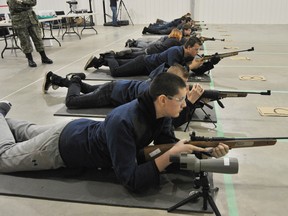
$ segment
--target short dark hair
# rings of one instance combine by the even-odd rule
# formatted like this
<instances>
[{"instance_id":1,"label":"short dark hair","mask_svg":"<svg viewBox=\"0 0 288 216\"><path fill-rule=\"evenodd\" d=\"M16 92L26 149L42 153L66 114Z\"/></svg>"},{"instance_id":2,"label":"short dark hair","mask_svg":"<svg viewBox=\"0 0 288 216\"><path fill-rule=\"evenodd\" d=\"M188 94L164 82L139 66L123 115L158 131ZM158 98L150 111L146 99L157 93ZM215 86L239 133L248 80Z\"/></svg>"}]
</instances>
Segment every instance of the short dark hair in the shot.
<instances>
[{"instance_id":1,"label":"short dark hair","mask_svg":"<svg viewBox=\"0 0 288 216\"><path fill-rule=\"evenodd\" d=\"M191 36L186 42L184 45L185 49L186 48L190 47L188 46L193 47L196 43L199 44L201 47L202 43L201 40L198 38L194 36Z\"/></svg>"},{"instance_id":2,"label":"short dark hair","mask_svg":"<svg viewBox=\"0 0 288 216\"><path fill-rule=\"evenodd\" d=\"M153 99L154 102L156 100L158 96L162 95L171 96L177 95L179 93L179 89L184 88L186 88L186 84L179 76L169 73L162 73L160 74L154 78L149 88L149 91L150 95Z\"/></svg>"}]
</instances>

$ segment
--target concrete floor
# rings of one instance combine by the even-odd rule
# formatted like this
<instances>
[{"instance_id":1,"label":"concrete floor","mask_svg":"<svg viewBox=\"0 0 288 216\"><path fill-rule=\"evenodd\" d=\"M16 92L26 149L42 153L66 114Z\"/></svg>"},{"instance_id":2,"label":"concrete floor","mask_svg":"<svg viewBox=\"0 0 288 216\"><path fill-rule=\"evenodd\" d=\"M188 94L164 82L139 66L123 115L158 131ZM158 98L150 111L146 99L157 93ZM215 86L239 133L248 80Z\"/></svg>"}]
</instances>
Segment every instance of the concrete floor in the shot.
<instances>
[{"instance_id":1,"label":"concrete floor","mask_svg":"<svg viewBox=\"0 0 288 216\"><path fill-rule=\"evenodd\" d=\"M261 117L255 107L260 106L275 106L288 107L288 88L286 83L288 70L288 41L287 37L288 31L287 25L208 25L209 30L202 31L202 35L207 37L226 38L226 42L214 41L205 42L205 53L210 54L217 52L222 53L234 50L222 49L226 47L239 47L239 49L247 49L253 46L256 51L238 54L247 57L252 60L233 60L229 58L223 59L212 71L213 82L202 85L206 88L212 88L226 90L272 90L272 96L249 95L245 98L232 98L222 100L225 106L224 110L215 104L218 119L217 128L214 128L212 124L191 122L189 130L197 131L198 135L213 136L256 137L288 136L287 131L287 117ZM42 124L54 123L63 121L65 117L53 117L54 112L62 107L66 91L62 89L56 91L50 90L48 95L43 95L41 90L44 73L50 70L63 76L71 72L83 72L84 65L89 57L93 54L97 55L105 50L121 50L128 38L137 38L142 37L141 33L143 26L135 25L118 28L97 26L98 36L91 30L85 30L80 41L76 36L70 35L65 37L60 48L55 41L52 47L46 47L47 55L54 61L54 65L41 65L38 53L33 54L38 67L34 69L28 67L26 60L21 52L17 50L17 57L8 50L4 54L4 59L0 59L0 100L9 100L14 105L8 117L23 119ZM214 174L214 185L220 188L217 196L216 203L222 215L236 216L241 215L257 216L286 215L288 198L288 165L286 155L288 148L287 140L279 140L275 146L271 147L232 149L228 156L239 158L239 173L234 175ZM161 210L142 209L60 202L7 196L0 196L0 216L28 215L32 216L69 215L102 215L183 215L184 213L171 213ZM266 77L267 81L243 81L239 80L239 75L260 75ZM187 133L178 131L179 137L189 137ZM190 215L206 215L204 214L196 214L185 213Z\"/></svg>"}]
</instances>

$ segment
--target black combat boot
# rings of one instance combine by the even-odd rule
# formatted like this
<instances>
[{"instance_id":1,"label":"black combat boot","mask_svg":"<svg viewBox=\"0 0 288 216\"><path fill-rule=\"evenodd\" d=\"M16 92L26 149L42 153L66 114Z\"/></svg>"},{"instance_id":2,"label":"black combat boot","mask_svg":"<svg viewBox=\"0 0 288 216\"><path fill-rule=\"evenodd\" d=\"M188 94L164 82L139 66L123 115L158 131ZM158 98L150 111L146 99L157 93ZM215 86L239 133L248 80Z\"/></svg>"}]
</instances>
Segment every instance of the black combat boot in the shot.
<instances>
[{"instance_id":1,"label":"black combat boot","mask_svg":"<svg viewBox=\"0 0 288 216\"><path fill-rule=\"evenodd\" d=\"M37 65L34 61L31 53L27 53L25 54L27 59L28 59L28 63L29 67L37 67Z\"/></svg>"},{"instance_id":2,"label":"black combat boot","mask_svg":"<svg viewBox=\"0 0 288 216\"><path fill-rule=\"evenodd\" d=\"M40 51L42 52L39 52L41 56L42 63L47 64L53 64L53 61L47 57L45 51Z\"/></svg>"}]
</instances>

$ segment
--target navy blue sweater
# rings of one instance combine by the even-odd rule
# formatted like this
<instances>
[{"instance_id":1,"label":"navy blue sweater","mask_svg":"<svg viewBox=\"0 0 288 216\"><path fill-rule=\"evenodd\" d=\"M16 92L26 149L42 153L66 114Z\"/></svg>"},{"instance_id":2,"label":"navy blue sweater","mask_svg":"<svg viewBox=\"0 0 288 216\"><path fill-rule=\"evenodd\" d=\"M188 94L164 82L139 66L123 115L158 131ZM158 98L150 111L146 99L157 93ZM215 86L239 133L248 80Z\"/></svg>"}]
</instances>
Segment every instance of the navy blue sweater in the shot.
<instances>
[{"instance_id":1,"label":"navy blue sweater","mask_svg":"<svg viewBox=\"0 0 288 216\"><path fill-rule=\"evenodd\" d=\"M153 43L147 47L146 52L148 54L160 53L166 50L171 47L176 46L181 46L182 44L178 39L174 38L165 37L163 40L164 41L158 41L154 43Z\"/></svg>"},{"instance_id":2,"label":"navy blue sweater","mask_svg":"<svg viewBox=\"0 0 288 216\"><path fill-rule=\"evenodd\" d=\"M173 46L166 50L161 53L151 54L152 55L147 55L144 57L144 61L147 69L147 71L152 71L160 65L164 63L165 63L167 68L171 66L175 63L182 64L180 65L186 66L187 62L191 61L195 58L191 56L185 57L184 54L184 47L182 46ZM201 75L210 70L214 68L213 64L209 61L204 63L198 68L193 70L193 72L197 75Z\"/></svg>"},{"instance_id":3,"label":"navy blue sweater","mask_svg":"<svg viewBox=\"0 0 288 216\"><path fill-rule=\"evenodd\" d=\"M136 100L118 107L113 110L106 118L104 122L99 122L87 119L83 119L75 120L67 124L61 134L59 141L59 149L62 158L67 167L112 167L119 180L124 186L133 191L147 190L149 188L159 184L159 173L154 160L146 162L140 164L137 157L138 152L153 141L155 144L174 143L178 141L174 134L170 118L164 118L156 119L156 113L152 99L149 95L148 90Z\"/></svg>"},{"instance_id":4,"label":"navy blue sweater","mask_svg":"<svg viewBox=\"0 0 288 216\"><path fill-rule=\"evenodd\" d=\"M160 65L164 63L166 63L166 66L169 67L173 65L174 63L178 63L182 65L185 65L184 51L184 47L182 46L173 46L161 53L158 53L145 56L144 60L146 64L148 71L152 71Z\"/></svg>"},{"instance_id":5,"label":"navy blue sweater","mask_svg":"<svg viewBox=\"0 0 288 216\"><path fill-rule=\"evenodd\" d=\"M157 75L161 73L166 72L165 63L163 63L150 73L149 77L150 78L144 81L128 80L123 80L115 81L115 82L111 95L111 99L113 103L114 106L118 106L129 102L135 99L149 88L151 82Z\"/></svg>"}]
</instances>

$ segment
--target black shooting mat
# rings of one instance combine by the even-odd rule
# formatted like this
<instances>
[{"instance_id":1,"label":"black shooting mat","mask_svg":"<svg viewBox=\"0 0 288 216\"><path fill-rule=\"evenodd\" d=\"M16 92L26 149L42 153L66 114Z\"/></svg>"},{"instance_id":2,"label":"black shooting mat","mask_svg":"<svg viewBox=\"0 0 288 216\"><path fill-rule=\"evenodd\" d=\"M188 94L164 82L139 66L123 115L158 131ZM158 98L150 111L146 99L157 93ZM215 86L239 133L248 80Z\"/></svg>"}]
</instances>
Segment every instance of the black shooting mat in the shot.
<instances>
[{"instance_id":1,"label":"black shooting mat","mask_svg":"<svg viewBox=\"0 0 288 216\"><path fill-rule=\"evenodd\" d=\"M65 105L53 114L55 115L53 116L62 116L83 117L90 117L105 118L106 116L113 108L109 107L96 108L84 109L68 109ZM205 106L201 109L202 108L197 108L194 113L192 117L192 121L201 122L210 122L217 123L217 120L215 111L214 107L214 103L209 103L213 108L211 109L206 106ZM206 117L206 115L204 111L209 115L210 119Z\"/></svg>"},{"instance_id":2,"label":"black shooting mat","mask_svg":"<svg viewBox=\"0 0 288 216\"><path fill-rule=\"evenodd\" d=\"M53 200L95 204L152 209L161 209L165 210L188 197L190 192L197 191L194 187L194 176L192 171L181 171L178 173L161 174L160 187L149 189L143 194L137 194L130 192L121 185L116 178L115 173L111 170L89 170L59 169L57 170L22 172L7 174L0 174L1 181L0 192L1 195L7 195L23 197L28 197ZM188 203L176 209L178 210L198 212L213 213L209 203L206 211L202 209L203 205L203 199L201 196L198 200ZM213 182L212 173L207 176L212 190L213 188ZM215 194L213 189L210 195L215 198Z\"/></svg>"},{"instance_id":3,"label":"black shooting mat","mask_svg":"<svg viewBox=\"0 0 288 216\"><path fill-rule=\"evenodd\" d=\"M144 80L148 79L148 76L136 76L118 77L112 77L110 72L109 69L98 69L87 75L85 80L91 80L104 81L123 80ZM211 79L209 73L206 73L202 75L196 75L192 73L189 75L188 82L211 82Z\"/></svg>"},{"instance_id":4,"label":"black shooting mat","mask_svg":"<svg viewBox=\"0 0 288 216\"><path fill-rule=\"evenodd\" d=\"M109 69L98 69L91 73L90 73L87 75L85 80L90 80L105 81L122 80L144 80L148 79L148 76L136 76L118 77L112 77L110 72Z\"/></svg>"},{"instance_id":5,"label":"black shooting mat","mask_svg":"<svg viewBox=\"0 0 288 216\"><path fill-rule=\"evenodd\" d=\"M54 115L55 116L64 116L81 117L90 117L105 118L106 116L113 108L109 107L96 108L84 109L68 109L65 105L57 111L56 112Z\"/></svg>"}]
</instances>

